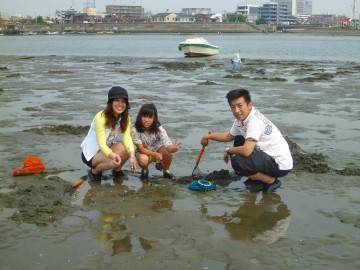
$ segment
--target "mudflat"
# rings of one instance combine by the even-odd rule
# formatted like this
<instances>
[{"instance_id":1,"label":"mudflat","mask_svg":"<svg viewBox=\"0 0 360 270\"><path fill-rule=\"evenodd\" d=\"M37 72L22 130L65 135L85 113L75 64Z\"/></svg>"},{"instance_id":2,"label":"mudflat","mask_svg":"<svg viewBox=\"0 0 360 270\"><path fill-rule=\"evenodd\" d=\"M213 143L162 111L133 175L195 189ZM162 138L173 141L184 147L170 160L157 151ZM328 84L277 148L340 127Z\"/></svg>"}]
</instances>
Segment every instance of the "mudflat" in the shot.
<instances>
[{"instance_id":1,"label":"mudflat","mask_svg":"<svg viewBox=\"0 0 360 270\"><path fill-rule=\"evenodd\" d=\"M1 267L5 269L276 269L358 269L360 265L360 220L359 207L360 145L359 120L360 110L359 63L351 62L288 61L244 59L239 69L232 69L229 64L218 58L182 59L162 59L122 57L63 57L54 56L0 56L0 112L0 132L1 144L0 175L1 236L0 247ZM112 85L121 85L129 91L132 120L143 103L152 102L156 104L161 122L171 138L181 140L182 149L174 155L172 171L178 178L174 181L163 179L153 165L150 169L150 182L141 182L136 173L127 173L128 180L114 180L108 171L100 184L86 181L78 188L69 192L63 192L88 172L80 157L80 145L96 112L104 108L108 91ZM282 180L283 186L274 193L249 192L244 185L245 178L237 177L221 159L227 144L211 142L206 149L199 165L207 180L217 184L217 191L199 192L189 190L187 184L193 180L191 174L201 147L200 140L207 131L217 132L229 130L233 120L225 96L228 91L240 87L250 90L255 107L272 120L287 138L294 158L294 170ZM12 177L11 172L16 167L20 167L28 155L36 155L45 163L45 173L30 176Z\"/></svg>"}]
</instances>

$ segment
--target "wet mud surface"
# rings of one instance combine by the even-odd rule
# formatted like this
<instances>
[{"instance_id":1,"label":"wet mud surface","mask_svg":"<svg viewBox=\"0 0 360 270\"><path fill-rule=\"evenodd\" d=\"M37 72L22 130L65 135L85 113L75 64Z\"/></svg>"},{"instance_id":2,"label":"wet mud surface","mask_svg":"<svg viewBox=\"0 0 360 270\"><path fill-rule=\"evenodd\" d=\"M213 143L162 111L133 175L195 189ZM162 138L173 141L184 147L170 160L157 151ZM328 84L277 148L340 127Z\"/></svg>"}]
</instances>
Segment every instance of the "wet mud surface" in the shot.
<instances>
[{"instance_id":1,"label":"wet mud surface","mask_svg":"<svg viewBox=\"0 0 360 270\"><path fill-rule=\"evenodd\" d=\"M0 251L3 255L5 268L15 268L64 269L98 269L105 266L109 269L150 269L204 269L236 269L240 265L247 269L315 268L320 269L326 265L355 269L359 267L359 184L360 114L359 63L337 62L287 61L244 59L239 69L232 69L230 63L219 59L143 59L120 57L54 57L1 57L0 67L1 139L0 175L1 237ZM149 182L141 182L137 173L126 173L129 179L114 179L107 172L100 184L86 180L79 188L73 190L67 188L88 173L80 158L80 144L88 129L94 114L105 107L107 90L116 83L128 89L133 121L142 103L151 101L157 104L161 122L173 140L182 140L182 150L175 154L171 168L177 177L176 181L167 180L151 165ZM240 87L250 89L255 106L278 126L288 141L294 160L294 170L282 180L283 186L271 195L247 191L243 179L221 160L226 144L211 142L204 153L199 167L205 178L218 186L217 191L199 192L189 190L187 185L193 181L192 172L201 147L200 138L210 130L216 132L229 130L233 119L225 99L226 91ZM37 155L47 166L44 174L19 177L11 177L12 168L19 167L27 155ZM15 259L15 254L22 256L26 264Z\"/></svg>"},{"instance_id":2,"label":"wet mud surface","mask_svg":"<svg viewBox=\"0 0 360 270\"><path fill-rule=\"evenodd\" d=\"M1 203L4 207L17 210L8 218L18 223L26 223L35 224L41 227L60 221L62 217L71 214L76 210L68 199L64 197L62 192L69 184L60 178L55 176L51 177L46 177L46 174L38 174L40 175L26 176L27 180L18 178L11 187L14 191L0 198Z\"/></svg>"}]
</instances>

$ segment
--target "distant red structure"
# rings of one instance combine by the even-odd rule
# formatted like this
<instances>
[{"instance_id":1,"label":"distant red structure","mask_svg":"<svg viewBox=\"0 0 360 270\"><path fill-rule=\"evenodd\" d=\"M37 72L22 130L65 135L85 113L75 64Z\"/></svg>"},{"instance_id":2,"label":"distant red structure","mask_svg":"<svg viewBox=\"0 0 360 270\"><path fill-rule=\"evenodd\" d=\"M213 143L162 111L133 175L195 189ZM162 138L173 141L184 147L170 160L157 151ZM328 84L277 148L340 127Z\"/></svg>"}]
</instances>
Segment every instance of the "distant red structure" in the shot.
<instances>
[{"instance_id":1,"label":"distant red structure","mask_svg":"<svg viewBox=\"0 0 360 270\"><path fill-rule=\"evenodd\" d=\"M341 18L340 22L341 20L341 25L342 27L347 26L351 25L350 24L350 18L344 17L346 18Z\"/></svg>"}]
</instances>

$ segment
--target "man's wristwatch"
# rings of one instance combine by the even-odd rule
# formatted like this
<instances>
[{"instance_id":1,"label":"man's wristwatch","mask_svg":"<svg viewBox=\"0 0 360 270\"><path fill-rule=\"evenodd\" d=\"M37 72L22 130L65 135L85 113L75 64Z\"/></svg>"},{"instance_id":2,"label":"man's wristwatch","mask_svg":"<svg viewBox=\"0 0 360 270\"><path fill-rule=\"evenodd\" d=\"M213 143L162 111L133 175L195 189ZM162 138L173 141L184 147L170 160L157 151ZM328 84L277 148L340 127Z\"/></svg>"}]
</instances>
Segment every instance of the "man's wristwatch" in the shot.
<instances>
[{"instance_id":1,"label":"man's wristwatch","mask_svg":"<svg viewBox=\"0 0 360 270\"><path fill-rule=\"evenodd\" d=\"M227 146L226 151L229 156L233 156L232 155L229 151L230 147L228 147Z\"/></svg>"}]
</instances>

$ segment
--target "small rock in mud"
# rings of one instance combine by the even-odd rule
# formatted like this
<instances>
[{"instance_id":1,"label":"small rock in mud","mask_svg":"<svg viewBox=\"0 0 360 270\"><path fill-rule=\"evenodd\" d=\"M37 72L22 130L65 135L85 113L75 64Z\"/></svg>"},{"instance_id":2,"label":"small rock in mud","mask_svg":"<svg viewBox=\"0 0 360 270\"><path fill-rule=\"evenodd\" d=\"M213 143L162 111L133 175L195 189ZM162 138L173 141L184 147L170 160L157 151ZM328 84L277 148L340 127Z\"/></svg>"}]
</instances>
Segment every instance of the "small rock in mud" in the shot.
<instances>
[{"instance_id":1,"label":"small rock in mud","mask_svg":"<svg viewBox=\"0 0 360 270\"><path fill-rule=\"evenodd\" d=\"M64 124L65 125L53 126L48 126L40 128L33 128L25 130L23 131L28 132L32 132L39 135L59 135L63 134L76 135L85 135L89 128L89 126L78 126L76 127Z\"/></svg>"},{"instance_id":2,"label":"small rock in mud","mask_svg":"<svg viewBox=\"0 0 360 270\"><path fill-rule=\"evenodd\" d=\"M284 78L277 77L273 78L270 78L269 81L273 82L277 82L275 81L280 82L284 82L288 81Z\"/></svg>"},{"instance_id":3,"label":"small rock in mud","mask_svg":"<svg viewBox=\"0 0 360 270\"><path fill-rule=\"evenodd\" d=\"M242 74L234 74L232 75L225 75L224 78L237 79L245 79L249 78L249 77L241 75Z\"/></svg>"},{"instance_id":4,"label":"small rock in mud","mask_svg":"<svg viewBox=\"0 0 360 270\"><path fill-rule=\"evenodd\" d=\"M217 85L217 83L207 80L204 82L198 83L198 85Z\"/></svg>"},{"instance_id":5,"label":"small rock in mud","mask_svg":"<svg viewBox=\"0 0 360 270\"><path fill-rule=\"evenodd\" d=\"M136 72L127 70L119 70L115 71L115 72L123 74L131 75L136 74Z\"/></svg>"},{"instance_id":6,"label":"small rock in mud","mask_svg":"<svg viewBox=\"0 0 360 270\"><path fill-rule=\"evenodd\" d=\"M360 168L344 168L346 169L339 170L335 170L336 173L340 175L349 176L360 176Z\"/></svg>"},{"instance_id":7,"label":"small rock in mud","mask_svg":"<svg viewBox=\"0 0 360 270\"><path fill-rule=\"evenodd\" d=\"M196 62L160 62L162 63L158 63L166 68L166 69L171 70L178 70L191 71L204 67L205 65L204 63Z\"/></svg>"},{"instance_id":8,"label":"small rock in mud","mask_svg":"<svg viewBox=\"0 0 360 270\"><path fill-rule=\"evenodd\" d=\"M108 62L105 64L116 65L122 65L122 63L120 62Z\"/></svg>"},{"instance_id":9,"label":"small rock in mud","mask_svg":"<svg viewBox=\"0 0 360 270\"><path fill-rule=\"evenodd\" d=\"M305 78L295 79L295 82L311 82L326 81L330 80L334 78L334 76L333 74L325 73L314 73L313 76L307 77Z\"/></svg>"},{"instance_id":10,"label":"small rock in mud","mask_svg":"<svg viewBox=\"0 0 360 270\"><path fill-rule=\"evenodd\" d=\"M64 70L51 70L47 72L50 74L70 74L74 73L72 71Z\"/></svg>"},{"instance_id":11,"label":"small rock in mud","mask_svg":"<svg viewBox=\"0 0 360 270\"><path fill-rule=\"evenodd\" d=\"M231 174L229 170L222 169L218 171L216 171L216 170L208 174L203 176L203 179L207 180L220 186L226 186L230 184L231 182L239 180L241 178L240 176L236 176L233 172ZM188 184L195 180L191 177L187 176L186 177L182 177L178 179L177 178L177 183L184 184Z\"/></svg>"},{"instance_id":12,"label":"small rock in mud","mask_svg":"<svg viewBox=\"0 0 360 270\"><path fill-rule=\"evenodd\" d=\"M10 74L5 77L9 78L19 77L22 75L19 73L12 73L14 74Z\"/></svg>"},{"instance_id":13,"label":"small rock in mud","mask_svg":"<svg viewBox=\"0 0 360 270\"><path fill-rule=\"evenodd\" d=\"M294 142L289 138L285 137L289 145L290 151L292 155L293 159L294 167L293 166L292 172L297 173L303 172L318 173L326 173L332 170L331 169L325 161L326 157L322 154L310 153L306 153Z\"/></svg>"},{"instance_id":14,"label":"small rock in mud","mask_svg":"<svg viewBox=\"0 0 360 270\"><path fill-rule=\"evenodd\" d=\"M22 111L27 111L31 112L38 111L42 111L40 109L33 107L27 107L22 109L24 110Z\"/></svg>"}]
</instances>

